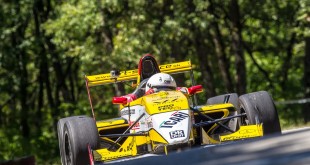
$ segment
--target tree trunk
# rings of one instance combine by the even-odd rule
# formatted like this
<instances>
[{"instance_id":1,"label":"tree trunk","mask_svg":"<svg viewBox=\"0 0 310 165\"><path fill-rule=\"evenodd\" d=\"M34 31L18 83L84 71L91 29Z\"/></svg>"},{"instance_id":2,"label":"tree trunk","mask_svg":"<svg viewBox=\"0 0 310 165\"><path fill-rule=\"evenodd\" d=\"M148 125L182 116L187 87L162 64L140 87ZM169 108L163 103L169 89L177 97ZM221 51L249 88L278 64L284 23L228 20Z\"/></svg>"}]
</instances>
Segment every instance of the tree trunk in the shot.
<instances>
[{"instance_id":1,"label":"tree trunk","mask_svg":"<svg viewBox=\"0 0 310 165\"><path fill-rule=\"evenodd\" d=\"M38 99L37 110L36 115L35 122L37 129L37 133L40 135L42 133L41 128L41 124L43 119L42 118L43 99L44 95L44 85L43 72L43 68L42 63L40 67L40 72L38 77L39 85L39 92Z\"/></svg>"},{"instance_id":2,"label":"tree trunk","mask_svg":"<svg viewBox=\"0 0 310 165\"><path fill-rule=\"evenodd\" d=\"M206 47L202 45L201 41L198 39L200 39L199 34L196 38L195 36L195 44L197 55L198 56L200 69L202 73L203 83L206 87L206 96L205 94L206 100L211 97L215 96L216 94L215 88L213 84L214 80L213 79L213 73L209 63L208 62L208 56Z\"/></svg>"},{"instance_id":3,"label":"tree trunk","mask_svg":"<svg viewBox=\"0 0 310 165\"><path fill-rule=\"evenodd\" d=\"M48 18L49 15L52 8L50 0L42 1L36 0L33 7L33 11L35 23L36 39L39 46L38 52L39 56L40 68L40 77L45 84L46 92L48 100L49 105L52 109L53 125L56 130L58 116L60 115L59 107L61 103L60 94L61 92L65 102L71 102L70 93L67 87L65 82L66 76L63 72L63 66L62 66L58 55L55 50L56 50L54 45L51 41L49 37L43 35L43 29L40 28L40 25L44 23ZM54 92L54 97L53 94L53 90L50 81L49 65L50 65L48 61L47 52L51 52L51 58L53 62L53 67L55 72L56 80L56 88ZM37 116L40 116L42 106L41 108L39 104L37 112ZM45 48L47 44L47 51ZM39 98L41 95L39 93ZM39 101L40 102L41 97ZM42 92L44 91L39 91Z\"/></svg>"},{"instance_id":4,"label":"tree trunk","mask_svg":"<svg viewBox=\"0 0 310 165\"><path fill-rule=\"evenodd\" d=\"M44 74L44 70L47 64L46 62L46 58L44 46L42 42L41 34L40 23L39 11L42 10L42 3L38 1L35 1L34 5L33 3L33 12L35 27L35 36L37 44L39 45L37 50L39 55L38 57L39 65L39 73L38 77L39 89L38 101L36 114L35 123L37 128L38 134L41 134L41 130L42 112L41 112L43 105L44 85L44 78L43 80Z\"/></svg>"},{"instance_id":5,"label":"tree trunk","mask_svg":"<svg viewBox=\"0 0 310 165\"><path fill-rule=\"evenodd\" d=\"M293 49L296 39L296 33L293 33L291 37L288 45L286 51L286 57L284 58L284 62L282 68L281 76L282 78L280 82L280 85L283 91L287 90L286 89L286 84L288 77L288 72L291 66L291 62L293 54Z\"/></svg>"},{"instance_id":6,"label":"tree trunk","mask_svg":"<svg viewBox=\"0 0 310 165\"><path fill-rule=\"evenodd\" d=\"M246 93L246 71L244 55L242 43L242 36L241 34L242 30L239 11L239 6L237 0L231 0L230 12L231 16L232 26L232 46L235 56L235 62L237 74L236 86L237 88L237 93L241 95L242 94Z\"/></svg>"},{"instance_id":7,"label":"tree trunk","mask_svg":"<svg viewBox=\"0 0 310 165\"><path fill-rule=\"evenodd\" d=\"M310 37L307 37L306 40L306 46L304 64L304 84L305 94L305 98L310 98ZM304 123L310 122L310 103L305 103L303 109L302 113L304 118Z\"/></svg>"},{"instance_id":8,"label":"tree trunk","mask_svg":"<svg viewBox=\"0 0 310 165\"><path fill-rule=\"evenodd\" d=\"M66 102L71 102L70 93L67 86L66 82L67 76L68 75L64 73L64 67L62 63L58 53L55 53L55 47L54 44L53 44L48 41L46 42L49 42L49 51L50 49L53 53L52 52L53 66L55 72L56 78L56 82L58 90L58 92L60 92L63 97L65 103ZM57 94L56 94L57 96L61 94Z\"/></svg>"},{"instance_id":9,"label":"tree trunk","mask_svg":"<svg viewBox=\"0 0 310 165\"><path fill-rule=\"evenodd\" d=\"M30 134L30 130L28 120L29 109L27 103L28 93L27 89L29 84L28 81L28 72L26 66L28 62L28 60L26 56L26 53L22 50L19 54L19 59L20 67L19 65L20 75L20 82L19 86L20 92L21 110L21 124L22 132L24 137L28 138Z\"/></svg>"},{"instance_id":10,"label":"tree trunk","mask_svg":"<svg viewBox=\"0 0 310 165\"><path fill-rule=\"evenodd\" d=\"M104 8L102 6L101 0L97 0L97 2L98 10L100 11L102 19L102 27L100 33L101 37L100 41L102 41L104 49L106 50L106 54L108 54L112 53L114 46L112 40L112 36L113 38L112 32L106 24L106 17L109 17L111 15L108 10L104 10Z\"/></svg>"},{"instance_id":11,"label":"tree trunk","mask_svg":"<svg viewBox=\"0 0 310 165\"><path fill-rule=\"evenodd\" d=\"M19 23L16 23L16 25L20 24L17 28L16 32L11 35L12 44L15 48L16 46L15 52L16 58L18 62L17 74L19 78L19 85L18 83L19 91L18 98L19 98L21 106L21 112L20 114L21 120L20 124L23 137L28 138L29 138L30 133L30 129L28 121L29 109L28 105L27 104L28 93L27 89L29 84L28 79L28 72L27 70L28 58L24 48L19 48L19 47L22 43L25 37L25 31L28 24L28 20L23 20L23 18L19 18ZM15 7L17 14L17 15L21 15L20 12L20 7L18 2L15 2L16 6Z\"/></svg>"},{"instance_id":12,"label":"tree trunk","mask_svg":"<svg viewBox=\"0 0 310 165\"><path fill-rule=\"evenodd\" d=\"M206 100L211 97L216 95L215 87L214 86L213 81L214 83L213 77L213 73L211 68L211 64L209 62L210 60L208 59L210 54L208 54L209 52L207 46L207 45L204 40L205 37L207 33L208 32L204 31L203 32L198 28L196 27L194 22L193 21L190 25L189 29L193 32L194 35L192 39L193 44L194 44L197 55L199 62L199 67L202 75L203 85L204 86L206 86L206 92L205 96ZM188 14L195 12L196 8L195 4L194 4L193 0L188 0L187 2L186 0Z\"/></svg>"},{"instance_id":13,"label":"tree trunk","mask_svg":"<svg viewBox=\"0 0 310 165\"><path fill-rule=\"evenodd\" d=\"M102 18L102 27L100 33L101 39L100 37L99 41L102 42L104 50L106 55L110 55L112 52L114 48L113 39L113 35L112 31L109 27L106 22L111 16L111 13L107 10L105 10L102 6L101 0L97 0L97 6ZM125 93L125 88L123 83L117 83L114 87L115 91L114 89L114 95L120 96L118 95L124 95ZM126 0L123 1L124 6L124 10L128 9L128 1ZM127 11L122 11L125 12Z\"/></svg>"},{"instance_id":14,"label":"tree trunk","mask_svg":"<svg viewBox=\"0 0 310 165\"><path fill-rule=\"evenodd\" d=\"M39 70L40 70L38 78L39 84L39 93L38 104L36 114L36 123L38 126L38 133L40 134L41 130L41 126L42 116L42 111L44 99L44 90L46 90L47 99L48 99L49 106L52 110L52 115L55 120L54 121L54 128L56 128L56 120L58 116L59 112L58 107L59 106L55 105L55 101L53 97L52 89L50 81L49 65L47 54L48 54L46 49L45 48L45 43L50 39L48 39L44 36L41 28L40 25L46 21L51 10L51 5L49 0L45 1L35 0L35 2L33 5L33 12L35 27L35 32L36 42L38 45L37 54L38 52ZM49 49L48 52L54 52L54 50ZM55 96L55 98L59 99L59 96Z\"/></svg>"},{"instance_id":15,"label":"tree trunk","mask_svg":"<svg viewBox=\"0 0 310 165\"><path fill-rule=\"evenodd\" d=\"M234 92L234 88L233 86L232 79L229 72L230 64L230 62L225 52L225 46L222 38L223 38L217 21L215 20L217 19L215 15L214 6L213 2L210 0L209 0L210 4L208 12L209 11L214 17L214 18L211 24L212 29L213 27L212 39L213 37L213 42L215 46L215 51L218 59L218 63L220 71L226 90L227 93L231 93Z\"/></svg>"}]
</instances>

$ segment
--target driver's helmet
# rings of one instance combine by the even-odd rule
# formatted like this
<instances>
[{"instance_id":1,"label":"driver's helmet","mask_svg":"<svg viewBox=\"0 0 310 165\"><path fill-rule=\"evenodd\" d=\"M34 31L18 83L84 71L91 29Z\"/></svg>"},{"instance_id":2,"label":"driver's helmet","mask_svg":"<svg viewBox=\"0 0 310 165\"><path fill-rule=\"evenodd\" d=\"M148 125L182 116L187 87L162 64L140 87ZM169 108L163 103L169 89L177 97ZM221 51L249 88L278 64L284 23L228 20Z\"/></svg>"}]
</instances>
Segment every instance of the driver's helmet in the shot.
<instances>
[{"instance_id":1,"label":"driver's helmet","mask_svg":"<svg viewBox=\"0 0 310 165\"><path fill-rule=\"evenodd\" d=\"M158 73L152 76L151 76L147 82L145 91L147 92L148 91L151 89L153 89L155 93L156 92L162 90L176 90L177 85L173 77L168 74L164 73Z\"/></svg>"}]
</instances>

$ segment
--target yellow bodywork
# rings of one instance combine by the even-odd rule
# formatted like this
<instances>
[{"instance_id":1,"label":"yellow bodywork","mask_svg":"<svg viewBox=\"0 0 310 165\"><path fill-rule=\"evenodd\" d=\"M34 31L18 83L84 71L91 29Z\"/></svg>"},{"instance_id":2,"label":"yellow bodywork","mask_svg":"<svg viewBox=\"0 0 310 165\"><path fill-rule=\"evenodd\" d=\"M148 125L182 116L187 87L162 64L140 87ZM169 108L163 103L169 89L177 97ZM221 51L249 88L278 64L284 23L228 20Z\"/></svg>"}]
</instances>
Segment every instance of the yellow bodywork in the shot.
<instances>
[{"instance_id":1,"label":"yellow bodywork","mask_svg":"<svg viewBox=\"0 0 310 165\"><path fill-rule=\"evenodd\" d=\"M144 145L148 145L152 146L153 151L154 149L157 145L154 143L158 143L167 144L167 141L158 133L153 129L150 129L150 130L147 136L129 136L125 141L120 147L120 148L115 151L111 151L106 148L95 150L93 150L93 154L95 162L96 161L108 161L113 160L124 157L135 156L137 155L137 146Z\"/></svg>"},{"instance_id":2,"label":"yellow bodywork","mask_svg":"<svg viewBox=\"0 0 310 165\"><path fill-rule=\"evenodd\" d=\"M106 148L95 150L93 152L95 162L96 161L109 161L125 157L131 157L137 155L137 147L143 145L149 145L154 150L158 144L164 145L164 146L168 144L166 140L154 129L150 129L146 135L147 136L129 136L121 145L116 151L111 151ZM211 138L208 134L211 130L217 126L215 123L210 129L205 132L203 136L205 144L217 144L226 141L257 137L263 136L262 124L256 125L241 126L239 130L233 133L226 135L220 136L220 141ZM138 99L130 103L132 105L138 105L142 104L149 108L148 113L152 114L161 113L158 110L158 106L162 105L163 106L171 104L170 100L164 102L166 103L162 103L160 97L165 95L174 96L170 98L173 100L173 97L177 97L184 101L173 103L181 108L188 108L187 98L183 94L175 91L171 91L167 93L159 93L155 95ZM222 119L223 118L228 116L230 110L234 109L233 105L229 103L224 104L220 104L203 106L199 109L205 114L209 114L217 112L223 113ZM124 126L124 121L120 119L100 121L98 121L97 124L99 130L101 130ZM193 131L191 134L192 139L195 133ZM163 112L171 111L173 110L166 110ZM193 115L199 115L194 113ZM165 99L166 97L162 97Z\"/></svg>"},{"instance_id":3,"label":"yellow bodywork","mask_svg":"<svg viewBox=\"0 0 310 165\"><path fill-rule=\"evenodd\" d=\"M116 128L120 127L127 126L129 125L126 120L125 120L122 118L115 118L113 119L98 121L96 123L98 129L109 129Z\"/></svg>"},{"instance_id":4,"label":"yellow bodywork","mask_svg":"<svg viewBox=\"0 0 310 165\"><path fill-rule=\"evenodd\" d=\"M137 137L135 137L131 136L133 137L128 137L127 139L120 148L116 151L109 151L107 148L96 150L93 151L94 160L97 161L103 161L112 160L123 157L131 156L135 156L137 153Z\"/></svg>"},{"instance_id":5,"label":"yellow bodywork","mask_svg":"<svg viewBox=\"0 0 310 165\"><path fill-rule=\"evenodd\" d=\"M214 113L223 113L223 114L222 118L227 117L229 114L229 110L234 109L234 106L232 104L228 103L226 104L221 104L209 105L201 107L201 111L206 115ZM202 130L203 136L203 144L217 144L221 142L217 140L213 138L212 138L208 135L214 128L218 126L218 124L213 124L210 129L206 131ZM197 115L199 114L194 114Z\"/></svg>"},{"instance_id":6,"label":"yellow bodywork","mask_svg":"<svg viewBox=\"0 0 310 165\"><path fill-rule=\"evenodd\" d=\"M188 99L185 95L178 91L161 91L155 94L145 96L124 105L120 105L120 109L123 109L124 107L138 105L142 105L146 107L146 112L150 115L172 111L179 110L189 109Z\"/></svg>"},{"instance_id":7,"label":"yellow bodywork","mask_svg":"<svg viewBox=\"0 0 310 165\"><path fill-rule=\"evenodd\" d=\"M232 133L232 134L220 136L220 139L222 142L225 141L237 140L249 138L259 137L263 136L263 131L262 124L257 124L259 125L254 125L240 126L240 129L236 132Z\"/></svg>"}]
</instances>

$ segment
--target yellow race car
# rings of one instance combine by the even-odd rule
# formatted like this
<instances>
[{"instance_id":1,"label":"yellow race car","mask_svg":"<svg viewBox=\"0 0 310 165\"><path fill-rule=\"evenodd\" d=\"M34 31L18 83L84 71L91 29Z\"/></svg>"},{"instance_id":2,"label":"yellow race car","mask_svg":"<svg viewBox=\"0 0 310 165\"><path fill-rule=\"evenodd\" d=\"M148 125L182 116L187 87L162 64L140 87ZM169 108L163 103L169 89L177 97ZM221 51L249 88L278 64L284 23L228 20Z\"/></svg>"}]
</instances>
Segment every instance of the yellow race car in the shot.
<instances>
[{"instance_id":1,"label":"yellow race car","mask_svg":"<svg viewBox=\"0 0 310 165\"><path fill-rule=\"evenodd\" d=\"M235 93L226 94L214 97L208 99L206 105L198 105L195 95L203 90L201 85L192 84L192 87L179 87L168 90L161 90L150 92L144 91L151 86L148 82L154 75L162 73L171 74L189 72L193 84L193 68L190 61L186 61L162 65L158 65L155 59L152 55L147 54L140 59L138 69L134 70L120 71L111 71L110 73L97 75L85 76L86 86L93 116L92 117L82 116L74 116L60 119L58 123L58 138L62 165L80 165L102 163L118 159L140 155L148 153L163 154L167 154L172 151L199 145L217 144L227 141L259 137L269 134L277 133L281 133L278 115L271 96L265 91L255 92L239 96ZM113 97L112 102L119 105L120 117L106 120L96 120L94 112L89 88L100 85L123 82L126 81L135 81L136 87L132 93L124 96Z\"/></svg>"}]
</instances>

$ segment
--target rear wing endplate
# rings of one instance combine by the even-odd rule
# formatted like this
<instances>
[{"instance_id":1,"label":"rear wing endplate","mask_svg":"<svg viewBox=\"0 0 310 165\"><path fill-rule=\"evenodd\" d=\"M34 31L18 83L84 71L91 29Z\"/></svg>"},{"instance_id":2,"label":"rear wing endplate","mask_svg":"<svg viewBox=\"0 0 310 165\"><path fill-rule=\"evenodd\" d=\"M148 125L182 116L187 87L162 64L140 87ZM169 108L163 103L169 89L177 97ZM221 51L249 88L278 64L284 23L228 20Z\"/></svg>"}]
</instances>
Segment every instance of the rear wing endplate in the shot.
<instances>
[{"instance_id":1,"label":"rear wing endplate","mask_svg":"<svg viewBox=\"0 0 310 165\"><path fill-rule=\"evenodd\" d=\"M95 75L85 76L85 78L87 82L89 87L107 84L119 82L126 81L136 80L138 77L138 69L136 69L134 70L120 71L120 75L116 78L111 77L110 73ZM162 65L159 66L160 71L164 73L169 73L173 74L176 73L180 73L192 70L192 66L190 61L184 61L182 62L174 63Z\"/></svg>"}]
</instances>

